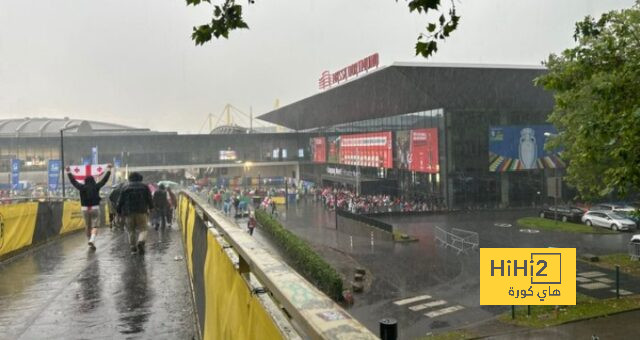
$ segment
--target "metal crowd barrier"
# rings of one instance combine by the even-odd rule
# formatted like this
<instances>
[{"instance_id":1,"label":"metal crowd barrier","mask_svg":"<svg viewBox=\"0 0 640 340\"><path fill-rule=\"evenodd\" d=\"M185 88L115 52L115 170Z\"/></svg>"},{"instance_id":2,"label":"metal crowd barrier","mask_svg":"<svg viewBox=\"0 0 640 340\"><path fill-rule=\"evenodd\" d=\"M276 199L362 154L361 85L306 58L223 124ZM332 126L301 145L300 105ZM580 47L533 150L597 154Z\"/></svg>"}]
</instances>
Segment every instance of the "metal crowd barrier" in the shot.
<instances>
[{"instance_id":1,"label":"metal crowd barrier","mask_svg":"<svg viewBox=\"0 0 640 340\"><path fill-rule=\"evenodd\" d=\"M631 259L636 260L640 260L640 243L636 242L630 242L628 245L628 252Z\"/></svg>"},{"instance_id":2,"label":"metal crowd barrier","mask_svg":"<svg viewBox=\"0 0 640 340\"><path fill-rule=\"evenodd\" d=\"M462 229L452 228L450 232L442 228L435 226L435 240L445 247L451 247L459 253L466 252L468 249L477 250L479 246L479 237L478 233Z\"/></svg>"}]
</instances>

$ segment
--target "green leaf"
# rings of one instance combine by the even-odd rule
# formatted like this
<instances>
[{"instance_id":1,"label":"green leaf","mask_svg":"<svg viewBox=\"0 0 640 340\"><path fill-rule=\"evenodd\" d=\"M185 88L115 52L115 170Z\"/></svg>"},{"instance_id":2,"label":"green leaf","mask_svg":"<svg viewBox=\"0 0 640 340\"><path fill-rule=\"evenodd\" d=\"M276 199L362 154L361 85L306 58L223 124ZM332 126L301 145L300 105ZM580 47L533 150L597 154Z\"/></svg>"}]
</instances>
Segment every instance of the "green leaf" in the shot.
<instances>
[{"instance_id":1,"label":"green leaf","mask_svg":"<svg viewBox=\"0 0 640 340\"><path fill-rule=\"evenodd\" d=\"M436 25L432 23L429 23L428 27L427 25L427 30L428 32L432 32L435 31L436 27Z\"/></svg>"}]
</instances>

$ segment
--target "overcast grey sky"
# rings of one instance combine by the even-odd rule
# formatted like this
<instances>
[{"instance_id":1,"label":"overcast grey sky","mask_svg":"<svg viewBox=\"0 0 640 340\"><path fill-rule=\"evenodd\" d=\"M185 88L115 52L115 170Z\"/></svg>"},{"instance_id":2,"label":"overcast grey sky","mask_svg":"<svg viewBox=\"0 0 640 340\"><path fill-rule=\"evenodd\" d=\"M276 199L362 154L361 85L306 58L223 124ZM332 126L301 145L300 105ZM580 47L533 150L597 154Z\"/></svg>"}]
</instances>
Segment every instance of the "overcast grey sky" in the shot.
<instances>
[{"instance_id":1,"label":"overcast grey sky","mask_svg":"<svg viewBox=\"0 0 640 340\"><path fill-rule=\"evenodd\" d=\"M227 102L247 111L251 105L255 115L271 111L277 98L285 105L318 92L317 81L323 70L337 70L373 52L379 52L382 66L397 61L423 60L414 56L413 45L426 22L424 17L409 13L405 1L383 0L258 0L244 11L251 30L231 33L229 41L218 41L196 48L190 38L192 27L208 20L211 12L208 6L186 7L184 0L120 0L98 1L56 0L0 0L0 118L31 117L65 117L100 120L163 131L198 132L208 113L219 114ZM432 62L451 62L538 65L549 54L571 46L574 23L588 14L597 15L608 10L630 7L634 0L461 0L456 3L462 18L459 28L440 48Z\"/></svg>"}]
</instances>

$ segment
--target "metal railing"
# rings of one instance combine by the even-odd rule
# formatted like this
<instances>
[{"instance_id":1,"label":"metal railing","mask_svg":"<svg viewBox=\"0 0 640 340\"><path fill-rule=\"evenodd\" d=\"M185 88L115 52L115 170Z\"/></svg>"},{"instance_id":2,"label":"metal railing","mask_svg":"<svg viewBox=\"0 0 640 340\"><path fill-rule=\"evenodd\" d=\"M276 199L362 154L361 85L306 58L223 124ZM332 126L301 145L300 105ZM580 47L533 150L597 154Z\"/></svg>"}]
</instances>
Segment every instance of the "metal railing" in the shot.
<instances>
[{"instance_id":1,"label":"metal railing","mask_svg":"<svg viewBox=\"0 0 640 340\"><path fill-rule=\"evenodd\" d=\"M465 252L470 249L477 250L479 246L479 237L478 233L462 229L454 228L449 231L436 226L435 229L435 240L445 247L450 247L457 251L458 253Z\"/></svg>"},{"instance_id":2,"label":"metal railing","mask_svg":"<svg viewBox=\"0 0 640 340\"><path fill-rule=\"evenodd\" d=\"M251 289L251 277L257 279L274 303L284 311L283 315L303 338L322 339L378 339L375 335L353 318L337 304L288 266L265 250L263 246L254 239L248 233L226 218L196 194L185 191L179 193L195 205L196 214L205 222L211 232L222 239L233 251L239 274L244 277L247 284L247 289Z\"/></svg>"}]
</instances>

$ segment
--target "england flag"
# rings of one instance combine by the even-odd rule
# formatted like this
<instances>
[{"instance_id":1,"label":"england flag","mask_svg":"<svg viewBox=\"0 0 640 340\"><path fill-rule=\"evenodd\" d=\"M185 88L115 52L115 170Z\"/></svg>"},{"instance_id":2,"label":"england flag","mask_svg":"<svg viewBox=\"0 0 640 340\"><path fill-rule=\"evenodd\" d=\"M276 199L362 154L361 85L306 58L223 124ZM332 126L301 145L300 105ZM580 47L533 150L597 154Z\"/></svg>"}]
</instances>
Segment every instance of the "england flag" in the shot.
<instances>
[{"instance_id":1,"label":"england flag","mask_svg":"<svg viewBox=\"0 0 640 340\"><path fill-rule=\"evenodd\" d=\"M84 184L84 181L87 176L93 176L98 182L98 178L104 174L108 169L108 164L95 164L93 165L89 164L87 165L73 165L69 167L70 172L73 176L77 182Z\"/></svg>"}]
</instances>

